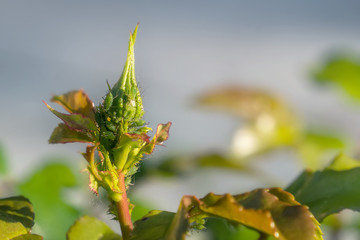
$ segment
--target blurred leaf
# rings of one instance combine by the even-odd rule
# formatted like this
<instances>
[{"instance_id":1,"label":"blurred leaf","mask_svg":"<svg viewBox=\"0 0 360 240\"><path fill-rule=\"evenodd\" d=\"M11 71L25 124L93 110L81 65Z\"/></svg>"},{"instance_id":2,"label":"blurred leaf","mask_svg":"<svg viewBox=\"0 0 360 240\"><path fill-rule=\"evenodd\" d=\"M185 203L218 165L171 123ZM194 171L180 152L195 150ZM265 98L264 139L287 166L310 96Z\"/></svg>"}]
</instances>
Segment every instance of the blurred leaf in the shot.
<instances>
[{"instance_id":1,"label":"blurred leaf","mask_svg":"<svg viewBox=\"0 0 360 240\"><path fill-rule=\"evenodd\" d=\"M202 229L201 225L204 224L204 218L214 217L224 219L230 222L244 225L258 231L262 234L269 235L281 240L318 240L322 239L322 234L318 223L311 213L305 206L299 204L292 195L278 188L273 188L269 189L259 189L242 194L233 196L229 194L221 195L209 194L202 199L198 199L194 196L184 196L182 200L177 214L159 211L152 211L141 219L135 223L134 235L132 239L136 240L165 239L177 240L184 239L187 231L190 227L197 229Z\"/></svg>"},{"instance_id":2,"label":"blurred leaf","mask_svg":"<svg viewBox=\"0 0 360 240\"><path fill-rule=\"evenodd\" d=\"M88 135L84 133L79 131L75 131L71 129L63 123L60 123L54 130L49 140L49 143L60 143L79 142L86 142L90 143L93 142L93 138Z\"/></svg>"},{"instance_id":3,"label":"blurred leaf","mask_svg":"<svg viewBox=\"0 0 360 240\"><path fill-rule=\"evenodd\" d=\"M349 209L357 211L360 211L360 167L350 168L348 166L356 166L353 161L354 160L342 155L339 155L329 167L322 171L318 171L314 172L310 170L304 171L287 189L287 191L291 192L300 203L309 206L310 210L319 221L321 221L327 216L331 214L336 213L344 209Z\"/></svg>"},{"instance_id":4,"label":"blurred leaf","mask_svg":"<svg viewBox=\"0 0 360 240\"><path fill-rule=\"evenodd\" d=\"M50 100L53 102L57 103L63 107L64 109L70 113L78 113L87 117L95 121L94 106L93 102L91 101L85 92L81 89L82 90L78 90L72 91L62 95L56 95Z\"/></svg>"},{"instance_id":5,"label":"blurred leaf","mask_svg":"<svg viewBox=\"0 0 360 240\"><path fill-rule=\"evenodd\" d=\"M122 240L121 236L113 232L109 226L108 226L103 222L93 217L88 216L84 216L80 218L72 225L67 233L67 240L78 240L82 239L91 240Z\"/></svg>"},{"instance_id":6,"label":"blurred leaf","mask_svg":"<svg viewBox=\"0 0 360 240\"><path fill-rule=\"evenodd\" d=\"M333 170L340 171L349 170L353 168L360 167L360 161L355 159L353 159L342 153L338 154L331 163L326 169L329 170Z\"/></svg>"},{"instance_id":7,"label":"blurred leaf","mask_svg":"<svg viewBox=\"0 0 360 240\"><path fill-rule=\"evenodd\" d=\"M10 239L13 240L43 240L43 237L39 235L33 234L23 234L25 235L21 235L17 237Z\"/></svg>"},{"instance_id":8,"label":"blurred leaf","mask_svg":"<svg viewBox=\"0 0 360 240\"><path fill-rule=\"evenodd\" d=\"M0 212L0 239L5 240L13 238L23 234L27 234L28 232L24 226L19 222L18 222L12 218L12 216L2 212L1 210Z\"/></svg>"},{"instance_id":9,"label":"blurred leaf","mask_svg":"<svg viewBox=\"0 0 360 240\"><path fill-rule=\"evenodd\" d=\"M5 149L1 143L0 146L0 175L4 175L8 172L8 168L6 160L5 151Z\"/></svg>"},{"instance_id":10,"label":"blurred leaf","mask_svg":"<svg viewBox=\"0 0 360 240\"><path fill-rule=\"evenodd\" d=\"M17 197L12 197L1 199L0 200L0 210L4 215L4 213L12 217L12 219L16 220L17 222L21 222L27 230L30 230L34 224L34 217L35 217L32 204L31 203L28 199L22 196L15 196Z\"/></svg>"},{"instance_id":11,"label":"blurred leaf","mask_svg":"<svg viewBox=\"0 0 360 240\"><path fill-rule=\"evenodd\" d=\"M337 54L329 59L325 64L314 73L314 78L317 82L322 83L332 83L337 85L342 88L345 92L358 101L360 98L360 84L359 86L360 78L360 60L345 54Z\"/></svg>"},{"instance_id":12,"label":"blurred leaf","mask_svg":"<svg viewBox=\"0 0 360 240\"><path fill-rule=\"evenodd\" d=\"M16 196L12 197L0 199L0 239L11 239L18 236L28 233L31 229L34 224L34 214L32 205L28 199L22 196Z\"/></svg>"},{"instance_id":13,"label":"blurred leaf","mask_svg":"<svg viewBox=\"0 0 360 240\"><path fill-rule=\"evenodd\" d=\"M53 239L51 240L63 239L66 232L69 227L80 215L80 211L71 206L63 200L63 191L65 187L76 187L76 179L71 169L67 165L60 163L51 163L38 170L26 181L19 185L19 189L22 194L27 196L32 202L36 213L37 219L36 223L42 231L45 239Z\"/></svg>"},{"instance_id":14,"label":"blurred leaf","mask_svg":"<svg viewBox=\"0 0 360 240\"><path fill-rule=\"evenodd\" d=\"M222 110L229 113L246 120L245 126L239 129L236 133L233 142L232 150L235 155L244 158L272 149L276 147L292 145L299 137L301 127L298 119L284 102L275 96L271 95L266 92L262 91L233 86L231 87L221 88L204 94L197 99L197 105L209 108Z\"/></svg>"},{"instance_id":15,"label":"blurred leaf","mask_svg":"<svg viewBox=\"0 0 360 240\"><path fill-rule=\"evenodd\" d=\"M336 155L340 151L345 149L346 145L340 138L334 135L318 133L308 131L310 132L305 133L303 138L298 144L297 150L305 164L306 167L315 170L322 168L327 159L329 159L329 155Z\"/></svg>"}]
</instances>

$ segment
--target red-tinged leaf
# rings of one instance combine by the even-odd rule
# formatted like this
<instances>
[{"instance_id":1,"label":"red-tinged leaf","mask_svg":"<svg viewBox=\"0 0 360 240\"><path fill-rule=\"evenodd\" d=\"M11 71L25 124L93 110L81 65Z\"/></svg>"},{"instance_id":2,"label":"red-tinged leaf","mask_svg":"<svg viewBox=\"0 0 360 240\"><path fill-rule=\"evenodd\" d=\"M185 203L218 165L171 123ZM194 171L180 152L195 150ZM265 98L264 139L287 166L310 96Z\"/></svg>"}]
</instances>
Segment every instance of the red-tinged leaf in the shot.
<instances>
[{"instance_id":1,"label":"red-tinged leaf","mask_svg":"<svg viewBox=\"0 0 360 240\"><path fill-rule=\"evenodd\" d=\"M94 141L93 137L86 133L80 131L76 131L72 129L71 129L66 125L64 123L60 123L54 130L51 136L50 135L49 143L53 144L56 143L64 143L79 142L90 143Z\"/></svg>"},{"instance_id":2,"label":"red-tinged leaf","mask_svg":"<svg viewBox=\"0 0 360 240\"><path fill-rule=\"evenodd\" d=\"M95 121L94 104L89 98L87 94L81 89L82 90L78 90L72 91L62 95L56 95L52 97L51 101L57 103L63 107L64 109L70 113L77 113L85 116Z\"/></svg>"},{"instance_id":3,"label":"red-tinged leaf","mask_svg":"<svg viewBox=\"0 0 360 240\"><path fill-rule=\"evenodd\" d=\"M44 102L45 104L51 112L64 121L65 124L70 128L77 130L85 130L96 131L97 129L96 125L94 121L88 117L85 117L84 115L76 113L72 114L64 114L57 111Z\"/></svg>"},{"instance_id":4,"label":"red-tinged leaf","mask_svg":"<svg viewBox=\"0 0 360 240\"><path fill-rule=\"evenodd\" d=\"M173 123L169 122L166 124L159 124L157 128L156 132L152 140L141 149L141 153L146 154L151 154L153 151L155 147L155 145L162 145L162 143L168 139L169 134L169 130L171 126L171 124Z\"/></svg>"},{"instance_id":5,"label":"red-tinged leaf","mask_svg":"<svg viewBox=\"0 0 360 240\"><path fill-rule=\"evenodd\" d=\"M239 195L229 195L231 194L218 195L211 193L200 200L194 196L184 196L177 213L173 213L158 211L152 211L141 219L135 222L132 240L148 240L152 239L179 240L183 240L189 228L202 229L205 218L214 217L224 219L232 223L244 225L259 232L263 236L268 235L280 240L322 240L322 234L318 223L309 210L304 206L298 203L291 194L279 188L273 188L269 189L259 189Z\"/></svg>"},{"instance_id":6,"label":"red-tinged leaf","mask_svg":"<svg viewBox=\"0 0 360 240\"><path fill-rule=\"evenodd\" d=\"M161 144L168 139L169 133L170 128L172 123L170 122L166 123L168 124L159 124L157 127L156 133L154 137L154 140L155 144Z\"/></svg>"},{"instance_id":7,"label":"red-tinged leaf","mask_svg":"<svg viewBox=\"0 0 360 240\"><path fill-rule=\"evenodd\" d=\"M139 140L141 140L143 142L150 142L149 138L150 140L150 138L147 134L143 133L144 134L131 134L125 133L127 134L123 134L125 135L134 141Z\"/></svg>"}]
</instances>

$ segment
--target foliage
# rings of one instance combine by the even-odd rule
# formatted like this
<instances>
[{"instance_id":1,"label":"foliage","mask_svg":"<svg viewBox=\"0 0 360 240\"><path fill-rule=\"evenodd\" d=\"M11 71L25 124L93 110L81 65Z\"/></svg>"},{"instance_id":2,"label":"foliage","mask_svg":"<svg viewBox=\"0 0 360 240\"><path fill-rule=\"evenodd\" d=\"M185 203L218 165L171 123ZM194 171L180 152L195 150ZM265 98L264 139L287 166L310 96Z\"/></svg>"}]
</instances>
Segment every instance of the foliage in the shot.
<instances>
[{"instance_id":1,"label":"foliage","mask_svg":"<svg viewBox=\"0 0 360 240\"><path fill-rule=\"evenodd\" d=\"M185 194L181 200L177 212L152 210L140 218L134 209L134 201L129 199L127 194L132 185L144 156L152 153L156 145L160 145L168 139L171 122L159 124L152 139L148 135L150 129L143 118L144 112L142 100L135 76L134 46L136 39L138 25L130 35L127 57L121 77L111 88L108 82L108 91L100 104L96 106L82 89L51 97L51 101L63 107L68 113L61 113L44 102L47 108L63 121L53 130L48 143L69 143L78 142L87 144L86 150L82 155L87 163L86 170L89 175L89 186L92 192L99 195L99 188L104 189L110 202L108 211L120 225L122 237L97 218L86 215L78 218L83 211L75 208L61 198L61 192L66 187L76 187L76 178L70 169L61 163L48 164L19 185L19 192L30 199L34 205L25 197L19 196L0 199L0 239L42 239L41 235L31 234L35 219L34 209L41 216L36 221L46 237L54 239L68 228L66 239L113 240L151 240L155 239L174 240L185 239L191 232L207 230L213 233L213 239L268 239L291 240L323 240L320 224L326 217L345 209L360 211L359 202L360 162L341 153L337 155L331 163L327 165L328 152L334 150L338 151L346 148L346 142L328 131L311 131L282 99L267 92L237 87L221 88L200 96L195 103L199 106L222 110L235 116L245 124L236 131L230 154L212 153L180 158L169 158L152 168L145 164L144 174L153 171L175 176L189 170L195 172L204 167L214 167L234 170L251 175L258 173L251 165L252 157L285 147L292 150L300 156L307 169L284 190L280 187L260 188L240 194L218 194L210 193L202 198ZM348 86L357 79L358 66L346 60L336 59L315 75L318 80L331 79L341 85L353 96L357 97L358 92L350 90ZM4 162L0 150L0 174L5 173ZM224 232L226 224L233 226L232 230ZM63 221L66 225L58 225ZM143 207L140 212L147 208Z\"/></svg>"}]
</instances>

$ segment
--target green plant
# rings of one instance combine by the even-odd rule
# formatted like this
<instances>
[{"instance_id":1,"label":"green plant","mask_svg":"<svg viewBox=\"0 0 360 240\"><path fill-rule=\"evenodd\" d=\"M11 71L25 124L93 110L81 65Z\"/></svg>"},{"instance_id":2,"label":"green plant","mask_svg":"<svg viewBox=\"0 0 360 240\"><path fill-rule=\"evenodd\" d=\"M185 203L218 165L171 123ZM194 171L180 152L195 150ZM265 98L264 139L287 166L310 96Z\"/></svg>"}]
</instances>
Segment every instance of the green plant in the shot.
<instances>
[{"instance_id":1,"label":"green plant","mask_svg":"<svg viewBox=\"0 0 360 240\"><path fill-rule=\"evenodd\" d=\"M319 223L327 216L338 212L345 208L356 210L360 209L359 179L360 163L340 153L324 170L306 170L284 190L278 187L256 189L249 192L234 195L228 194L221 195L210 193L204 197L186 196L182 197L177 213L153 210L133 223L131 217L133 205L127 194L144 155L152 153L156 145L160 145L168 139L171 123L159 124L152 139L146 134L151 130L142 118L144 114L142 101L135 77L134 47L138 26L130 35L128 53L124 69L118 82L112 87L108 86L109 91L105 95L103 102L96 107L83 90L69 92L65 94L55 96L50 100L60 105L69 113L65 114L57 111L45 103L49 110L63 121L54 130L49 140L50 143L61 143L80 142L89 144L83 156L87 162L86 170L89 174L90 188L97 195L100 187L106 191L110 203L109 211L119 223L123 236L118 235L104 223L94 217L82 216L71 226L66 235L69 240L77 239L112 240L120 239L127 240L152 240L156 239L177 240L184 239L192 230L199 231L211 226L211 221L206 225L208 219L220 219L234 226L252 230L250 234L237 233L236 239L245 239L318 240L323 238ZM324 139L336 147L343 145L331 138L322 138L315 134L301 134L301 128L289 114L287 108L280 102L268 95L249 92L245 94L245 104L250 99L266 103L264 108L256 112L248 111L240 111L240 115L247 115L249 120L247 131L254 135L258 143L255 148L245 154L243 158L280 146L292 146L301 152L309 139L313 142ZM39 235L31 234L31 229L34 224L34 214L32 205L25 197L19 196L0 200L0 239L43 239ZM219 166L238 169L243 169L243 165L237 163L227 156L213 155L196 159L199 164ZM274 121L271 133L263 128L264 119ZM206 103L215 99L201 99ZM223 238L230 239L230 234ZM229 107L226 102L222 106Z\"/></svg>"}]
</instances>

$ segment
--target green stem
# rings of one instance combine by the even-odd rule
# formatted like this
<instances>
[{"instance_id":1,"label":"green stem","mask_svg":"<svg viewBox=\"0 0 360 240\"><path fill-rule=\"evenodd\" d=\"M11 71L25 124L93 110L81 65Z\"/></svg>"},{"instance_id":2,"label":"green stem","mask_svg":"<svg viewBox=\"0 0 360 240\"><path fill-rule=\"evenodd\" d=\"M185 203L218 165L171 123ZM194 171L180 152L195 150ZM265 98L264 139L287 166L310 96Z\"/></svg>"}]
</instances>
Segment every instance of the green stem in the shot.
<instances>
[{"instance_id":1,"label":"green stem","mask_svg":"<svg viewBox=\"0 0 360 240\"><path fill-rule=\"evenodd\" d=\"M129 204L126 192L125 181L125 175L120 170L118 173L118 186L120 189L122 193L122 197L120 201L116 202L115 203L117 214L121 229L122 233L122 236L123 240L129 240L133 229L133 224L131 218L131 216L129 210Z\"/></svg>"}]
</instances>

